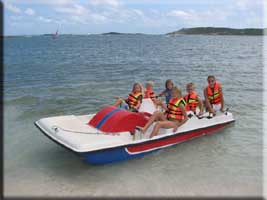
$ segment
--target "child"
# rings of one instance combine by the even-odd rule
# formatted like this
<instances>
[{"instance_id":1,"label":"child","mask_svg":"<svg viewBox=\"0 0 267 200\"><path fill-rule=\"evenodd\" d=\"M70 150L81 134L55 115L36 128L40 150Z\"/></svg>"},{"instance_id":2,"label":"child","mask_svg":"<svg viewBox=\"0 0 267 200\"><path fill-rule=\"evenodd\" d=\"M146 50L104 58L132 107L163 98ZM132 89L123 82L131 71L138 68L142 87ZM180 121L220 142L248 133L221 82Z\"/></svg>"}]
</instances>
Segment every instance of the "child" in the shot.
<instances>
[{"instance_id":1,"label":"child","mask_svg":"<svg viewBox=\"0 0 267 200\"><path fill-rule=\"evenodd\" d=\"M166 89L158 95L160 97L164 95L166 99L166 104L168 104L170 99L171 99L172 93L172 89L174 85L171 79L168 79L167 81L166 79L165 86Z\"/></svg>"},{"instance_id":2,"label":"child","mask_svg":"<svg viewBox=\"0 0 267 200\"><path fill-rule=\"evenodd\" d=\"M196 109L198 105L200 110L198 114L198 116L203 115L203 105L202 101L199 97L197 93L196 93L194 88L194 84L191 82L186 85L187 95L184 96L184 100L185 100L187 104L186 105L186 111L194 111L192 112L196 113Z\"/></svg>"},{"instance_id":3,"label":"child","mask_svg":"<svg viewBox=\"0 0 267 200\"><path fill-rule=\"evenodd\" d=\"M155 94L153 90L154 83L152 82L154 81L148 81L146 84L146 88L144 92L144 98L151 98L153 102L155 99Z\"/></svg>"},{"instance_id":4,"label":"child","mask_svg":"<svg viewBox=\"0 0 267 200\"><path fill-rule=\"evenodd\" d=\"M180 89L176 87L173 87L172 92L172 99L171 97L170 102L167 106L163 102L162 105L163 109L167 111L165 113L158 111L154 112L152 116L150 117L148 121L144 127L135 127L138 129L144 134L151 125L155 122L156 122L155 127L154 125L151 135L150 133L150 138L157 135L159 131L160 128L164 128L168 129L169 128L173 128L173 132L176 132L178 128L179 127L187 121L188 119L185 109L185 103L183 97L182 99L182 94Z\"/></svg>"},{"instance_id":5,"label":"child","mask_svg":"<svg viewBox=\"0 0 267 200\"><path fill-rule=\"evenodd\" d=\"M116 106L119 106L127 110L129 110L133 112L138 112L138 110L141 104L143 96L142 91L142 85L139 83L135 83L133 86L132 92L129 94L128 98L122 99L124 98L116 97L115 96L116 100L115 103L112 105Z\"/></svg>"},{"instance_id":6,"label":"child","mask_svg":"<svg viewBox=\"0 0 267 200\"><path fill-rule=\"evenodd\" d=\"M224 101L222 87L220 83L216 82L215 76L211 75L207 77L208 84L204 90L205 103L208 110L211 114L212 113L214 117L216 113L216 111L219 111L224 112Z\"/></svg>"}]
</instances>

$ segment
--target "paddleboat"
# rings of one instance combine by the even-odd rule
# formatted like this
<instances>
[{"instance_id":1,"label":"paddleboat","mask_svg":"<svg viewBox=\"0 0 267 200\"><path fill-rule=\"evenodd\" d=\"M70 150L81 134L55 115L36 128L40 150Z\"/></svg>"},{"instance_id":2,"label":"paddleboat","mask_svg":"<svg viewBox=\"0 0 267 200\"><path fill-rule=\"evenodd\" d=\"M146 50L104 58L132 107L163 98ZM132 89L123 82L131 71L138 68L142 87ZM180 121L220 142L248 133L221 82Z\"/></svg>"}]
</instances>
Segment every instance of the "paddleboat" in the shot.
<instances>
[{"instance_id":1,"label":"paddleboat","mask_svg":"<svg viewBox=\"0 0 267 200\"><path fill-rule=\"evenodd\" d=\"M234 122L235 120L232 113L227 110L223 113L219 111L213 118L208 113L204 113L201 117L189 112L189 120L184 124L178 128L176 132L173 132L173 129L160 129L159 134L149 139L149 137L155 123L143 134L135 128L139 126L143 127L146 123L153 112L157 109L150 99L144 99L138 112L132 112L113 106L108 106L93 114L83 115L72 115L43 118L34 123L41 131L47 137L58 144L75 153L86 162L92 164L101 164L112 163L139 157L186 141L203 135L210 134L217 130L222 128Z\"/></svg>"}]
</instances>

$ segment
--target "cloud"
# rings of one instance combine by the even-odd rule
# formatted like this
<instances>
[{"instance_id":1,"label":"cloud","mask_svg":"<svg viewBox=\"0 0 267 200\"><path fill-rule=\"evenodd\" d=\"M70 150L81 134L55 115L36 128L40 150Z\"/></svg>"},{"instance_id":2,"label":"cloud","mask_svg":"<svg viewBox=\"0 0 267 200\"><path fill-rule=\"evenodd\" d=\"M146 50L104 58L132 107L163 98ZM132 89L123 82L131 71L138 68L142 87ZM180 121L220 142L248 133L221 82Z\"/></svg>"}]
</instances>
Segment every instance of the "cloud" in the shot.
<instances>
[{"instance_id":1,"label":"cloud","mask_svg":"<svg viewBox=\"0 0 267 200\"><path fill-rule=\"evenodd\" d=\"M105 15L98 12L93 12L84 6L83 6L79 4L74 4L74 5L55 7L54 10L59 13L63 15L62 17L66 19L69 19L69 23L74 24L72 23L87 24L93 23L98 24L104 22L108 19L107 18Z\"/></svg>"},{"instance_id":2,"label":"cloud","mask_svg":"<svg viewBox=\"0 0 267 200\"><path fill-rule=\"evenodd\" d=\"M6 1L10 1L8 2L18 4L31 5L65 5L72 4L76 1L72 0L4 0L4 4L6 4Z\"/></svg>"},{"instance_id":3,"label":"cloud","mask_svg":"<svg viewBox=\"0 0 267 200\"><path fill-rule=\"evenodd\" d=\"M143 12L140 10L136 9L132 9L133 13L139 16L143 16L141 17L145 16Z\"/></svg>"},{"instance_id":4,"label":"cloud","mask_svg":"<svg viewBox=\"0 0 267 200\"><path fill-rule=\"evenodd\" d=\"M8 11L18 14L22 13L21 9L20 9L17 7L9 3L5 3L4 5L4 9L5 7Z\"/></svg>"},{"instance_id":5,"label":"cloud","mask_svg":"<svg viewBox=\"0 0 267 200\"><path fill-rule=\"evenodd\" d=\"M121 5L121 3L117 0L92 0L88 3L95 6L106 6L117 7Z\"/></svg>"},{"instance_id":6,"label":"cloud","mask_svg":"<svg viewBox=\"0 0 267 200\"><path fill-rule=\"evenodd\" d=\"M52 19L41 16L40 15L37 19L42 22L49 23L51 23L53 20Z\"/></svg>"},{"instance_id":7,"label":"cloud","mask_svg":"<svg viewBox=\"0 0 267 200\"><path fill-rule=\"evenodd\" d=\"M38 24L43 23L44 26L55 26L55 24L60 24L79 32L86 30L94 31L105 30L127 30L139 32L167 32L172 29L183 27L206 26L230 26L232 27L249 25L250 26L257 26L261 23L260 16L261 6L260 0L229 0L212 3L208 0L203 0L199 1L193 0L184 1L170 0L139 0L64 0L4 0L5 11L9 11L4 20L7 20L6 26L10 26L12 22L23 25L25 23L33 23ZM37 11L43 12L41 17ZM204 6L197 6L201 4Z\"/></svg>"},{"instance_id":8,"label":"cloud","mask_svg":"<svg viewBox=\"0 0 267 200\"><path fill-rule=\"evenodd\" d=\"M194 17L194 15L192 13L183 11L181 10L174 10L172 11L168 13L167 12L167 16L176 17L185 19L189 19Z\"/></svg>"},{"instance_id":9,"label":"cloud","mask_svg":"<svg viewBox=\"0 0 267 200\"><path fill-rule=\"evenodd\" d=\"M74 15L70 16L70 18L68 19L70 19L69 23L73 23L86 24L90 24L95 23L93 24L98 24L102 22L106 21L106 17L101 15L95 14L90 14L89 16L89 14L86 16L82 16Z\"/></svg>"},{"instance_id":10,"label":"cloud","mask_svg":"<svg viewBox=\"0 0 267 200\"><path fill-rule=\"evenodd\" d=\"M87 14L89 10L86 8L78 4L75 4L71 7L57 7L53 9L57 12L69 14L76 15L83 15Z\"/></svg>"},{"instance_id":11,"label":"cloud","mask_svg":"<svg viewBox=\"0 0 267 200\"><path fill-rule=\"evenodd\" d=\"M179 10L174 10L167 13L166 16L168 17L180 19L180 20L176 22L187 26L221 26L225 24L227 27L227 20L232 14L229 10L225 9L226 10L220 9L212 9L204 11L197 11L192 9L187 11Z\"/></svg>"},{"instance_id":12,"label":"cloud","mask_svg":"<svg viewBox=\"0 0 267 200\"><path fill-rule=\"evenodd\" d=\"M28 8L25 10L25 14L32 16L35 15L35 11L33 9L29 8Z\"/></svg>"},{"instance_id":13,"label":"cloud","mask_svg":"<svg viewBox=\"0 0 267 200\"><path fill-rule=\"evenodd\" d=\"M254 1L248 0L236 0L236 7L241 10L247 10L257 2L257 0L252 0Z\"/></svg>"},{"instance_id":14,"label":"cloud","mask_svg":"<svg viewBox=\"0 0 267 200\"><path fill-rule=\"evenodd\" d=\"M263 7L264 1L260 0L235 0L235 8L240 9L238 10L245 11L250 10L256 7Z\"/></svg>"},{"instance_id":15,"label":"cloud","mask_svg":"<svg viewBox=\"0 0 267 200\"><path fill-rule=\"evenodd\" d=\"M21 15L18 15L14 16L10 16L10 19L13 21L19 21L23 20L23 17Z\"/></svg>"}]
</instances>

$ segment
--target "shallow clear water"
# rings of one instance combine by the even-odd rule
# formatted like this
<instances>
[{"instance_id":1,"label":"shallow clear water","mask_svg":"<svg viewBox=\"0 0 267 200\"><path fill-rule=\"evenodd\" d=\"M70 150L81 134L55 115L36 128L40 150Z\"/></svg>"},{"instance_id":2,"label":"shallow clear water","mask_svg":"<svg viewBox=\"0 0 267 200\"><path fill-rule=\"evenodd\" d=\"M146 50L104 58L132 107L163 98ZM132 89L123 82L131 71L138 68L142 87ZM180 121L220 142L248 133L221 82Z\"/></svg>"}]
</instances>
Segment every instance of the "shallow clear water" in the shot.
<instances>
[{"instance_id":1,"label":"shallow clear water","mask_svg":"<svg viewBox=\"0 0 267 200\"><path fill-rule=\"evenodd\" d=\"M262 196L262 145L263 133L262 108L263 76L262 51L263 41L262 37L232 36L190 36L168 37L160 35L66 36L62 35L55 40L46 36L5 38L4 44L4 196L51 196L55 197L68 196L213 196ZM134 82L139 81L143 84L149 80L154 80L156 93L163 91L165 79L173 79L174 83L182 88L184 93L186 83L193 81L201 97L206 83L206 77L212 73L223 86L226 106L230 108L236 119L236 123L209 136L204 136L154 153L141 158L104 166L93 166L85 164L75 155L46 138L33 124L37 120L44 117L73 114L77 115L93 113L114 102L114 96L127 96Z\"/></svg>"}]
</instances>

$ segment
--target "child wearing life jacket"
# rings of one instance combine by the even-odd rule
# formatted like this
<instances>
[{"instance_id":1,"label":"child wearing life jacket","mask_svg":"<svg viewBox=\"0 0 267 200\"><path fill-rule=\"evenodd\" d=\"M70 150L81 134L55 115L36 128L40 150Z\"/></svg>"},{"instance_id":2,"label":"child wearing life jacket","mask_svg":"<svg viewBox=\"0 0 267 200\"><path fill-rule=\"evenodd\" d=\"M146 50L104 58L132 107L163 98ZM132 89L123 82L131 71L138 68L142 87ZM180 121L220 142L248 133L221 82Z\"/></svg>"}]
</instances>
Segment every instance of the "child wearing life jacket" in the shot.
<instances>
[{"instance_id":1,"label":"child wearing life jacket","mask_svg":"<svg viewBox=\"0 0 267 200\"><path fill-rule=\"evenodd\" d=\"M165 96L166 100L166 104L168 104L170 99L171 99L172 95L172 89L174 85L172 80L171 79L167 79L169 80L166 80L165 85L165 90L163 91L159 94L158 95L159 97L164 96Z\"/></svg>"},{"instance_id":2,"label":"child wearing life jacket","mask_svg":"<svg viewBox=\"0 0 267 200\"><path fill-rule=\"evenodd\" d=\"M116 99L115 103L112 105L117 106L119 106L127 110L133 111L134 112L138 112L138 110L142 102L143 95L142 90L142 85L140 83L136 83L133 85L132 92L127 96L129 97L125 98L115 97Z\"/></svg>"},{"instance_id":3,"label":"child wearing life jacket","mask_svg":"<svg viewBox=\"0 0 267 200\"><path fill-rule=\"evenodd\" d=\"M207 77L208 84L204 90L205 103L206 107L210 113L212 113L214 117L216 115L216 111L219 111L224 112L224 100L222 87L220 83L216 81L215 76L211 75Z\"/></svg>"},{"instance_id":4,"label":"child wearing life jacket","mask_svg":"<svg viewBox=\"0 0 267 200\"><path fill-rule=\"evenodd\" d=\"M153 89L154 85L153 81L149 81L146 83L146 87L144 91L144 98L151 98L151 99L153 102L156 98L155 94Z\"/></svg>"},{"instance_id":5,"label":"child wearing life jacket","mask_svg":"<svg viewBox=\"0 0 267 200\"><path fill-rule=\"evenodd\" d=\"M167 105L163 103L161 105L164 110L166 110L166 112L155 111L146 124L143 128L141 127L135 127L138 129L143 133L145 133L150 126L155 122L157 122L156 123L150 136L150 138L157 135L159 131L160 128L167 128L165 129L173 128L173 132L176 132L178 128L188 120L188 117L185 108L186 103L185 102L182 96L181 90L176 87L173 87L172 92L172 97Z\"/></svg>"},{"instance_id":6,"label":"child wearing life jacket","mask_svg":"<svg viewBox=\"0 0 267 200\"><path fill-rule=\"evenodd\" d=\"M202 101L199 97L197 93L195 92L194 83L191 82L186 85L186 89L187 93L184 97L184 99L186 103L186 110L188 113L193 112L195 115L196 113L196 108L199 107L199 113L197 114L198 116L203 115L203 105Z\"/></svg>"}]
</instances>

